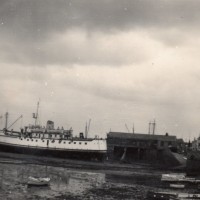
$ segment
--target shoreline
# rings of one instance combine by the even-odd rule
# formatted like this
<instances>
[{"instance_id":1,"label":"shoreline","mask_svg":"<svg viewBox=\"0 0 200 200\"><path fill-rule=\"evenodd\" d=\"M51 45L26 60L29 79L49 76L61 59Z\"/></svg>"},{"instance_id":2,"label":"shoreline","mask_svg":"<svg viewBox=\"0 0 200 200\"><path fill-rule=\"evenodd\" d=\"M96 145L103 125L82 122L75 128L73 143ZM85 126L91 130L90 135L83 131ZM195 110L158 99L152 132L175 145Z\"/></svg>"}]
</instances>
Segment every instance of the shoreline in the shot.
<instances>
[{"instance_id":1,"label":"shoreline","mask_svg":"<svg viewBox=\"0 0 200 200\"><path fill-rule=\"evenodd\" d=\"M53 157L35 156L36 155L21 154L0 152L0 159L1 157L0 163L15 164L28 164L45 165L57 167L69 168L74 169L80 169L100 171L102 170L105 171L109 170L116 171L126 170L127 171L143 170L154 171L183 171L184 169L166 167L162 165L143 162L137 162L129 164L127 163L123 163L107 161L103 162L93 161L78 160L72 159L66 159Z\"/></svg>"}]
</instances>

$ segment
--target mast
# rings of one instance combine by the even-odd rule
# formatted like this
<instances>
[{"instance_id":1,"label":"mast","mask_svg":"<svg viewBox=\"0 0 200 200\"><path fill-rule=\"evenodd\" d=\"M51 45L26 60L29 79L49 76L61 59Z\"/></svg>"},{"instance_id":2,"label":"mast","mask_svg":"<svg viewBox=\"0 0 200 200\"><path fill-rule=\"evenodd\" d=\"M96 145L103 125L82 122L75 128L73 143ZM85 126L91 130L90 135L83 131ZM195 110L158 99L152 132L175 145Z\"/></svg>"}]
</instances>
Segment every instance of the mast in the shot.
<instances>
[{"instance_id":1,"label":"mast","mask_svg":"<svg viewBox=\"0 0 200 200\"><path fill-rule=\"evenodd\" d=\"M85 138L87 138L87 132L88 130L87 123L86 121L85 132Z\"/></svg>"},{"instance_id":2,"label":"mast","mask_svg":"<svg viewBox=\"0 0 200 200\"><path fill-rule=\"evenodd\" d=\"M6 112L5 115L5 129L7 129L8 119L8 112Z\"/></svg>"},{"instance_id":3,"label":"mast","mask_svg":"<svg viewBox=\"0 0 200 200\"><path fill-rule=\"evenodd\" d=\"M37 106L36 113L33 113L33 117L35 120L35 127L37 125L38 115L39 108L39 104L40 102L38 100Z\"/></svg>"},{"instance_id":4,"label":"mast","mask_svg":"<svg viewBox=\"0 0 200 200\"><path fill-rule=\"evenodd\" d=\"M133 129L132 127L133 135L135 133L134 126L134 122L133 125Z\"/></svg>"},{"instance_id":5,"label":"mast","mask_svg":"<svg viewBox=\"0 0 200 200\"><path fill-rule=\"evenodd\" d=\"M90 127L91 119L89 119L87 131L87 138L88 136L88 135Z\"/></svg>"}]
</instances>

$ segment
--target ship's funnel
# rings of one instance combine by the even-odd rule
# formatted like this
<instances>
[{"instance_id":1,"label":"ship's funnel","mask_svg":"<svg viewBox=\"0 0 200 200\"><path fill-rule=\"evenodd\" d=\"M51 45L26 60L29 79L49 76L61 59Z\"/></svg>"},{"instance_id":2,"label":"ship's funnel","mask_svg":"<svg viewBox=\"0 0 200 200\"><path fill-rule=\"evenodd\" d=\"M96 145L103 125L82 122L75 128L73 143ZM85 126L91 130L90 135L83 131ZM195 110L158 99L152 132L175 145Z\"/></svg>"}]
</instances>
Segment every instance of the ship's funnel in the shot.
<instances>
[{"instance_id":1,"label":"ship's funnel","mask_svg":"<svg viewBox=\"0 0 200 200\"><path fill-rule=\"evenodd\" d=\"M46 129L49 130L54 130L54 122L49 120L47 122Z\"/></svg>"}]
</instances>

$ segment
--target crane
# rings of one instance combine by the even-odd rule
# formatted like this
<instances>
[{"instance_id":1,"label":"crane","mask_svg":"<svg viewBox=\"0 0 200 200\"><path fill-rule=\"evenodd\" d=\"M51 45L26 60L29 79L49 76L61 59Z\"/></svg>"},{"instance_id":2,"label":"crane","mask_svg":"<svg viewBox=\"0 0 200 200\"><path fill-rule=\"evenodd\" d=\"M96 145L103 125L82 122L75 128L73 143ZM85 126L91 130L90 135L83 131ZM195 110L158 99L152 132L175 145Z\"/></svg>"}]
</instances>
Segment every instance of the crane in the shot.
<instances>
[{"instance_id":1,"label":"crane","mask_svg":"<svg viewBox=\"0 0 200 200\"><path fill-rule=\"evenodd\" d=\"M130 131L126 123L125 126L128 131L129 134L130 132Z\"/></svg>"},{"instance_id":2,"label":"crane","mask_svg":"<svg viewBox=\"0 0 200 200\"><path fill-rule=\"evenodd\" d=\"M22 115L18 117L7 129L11 128L17 121L23 117L23 115Z\"/></svg>"}]
</instances>

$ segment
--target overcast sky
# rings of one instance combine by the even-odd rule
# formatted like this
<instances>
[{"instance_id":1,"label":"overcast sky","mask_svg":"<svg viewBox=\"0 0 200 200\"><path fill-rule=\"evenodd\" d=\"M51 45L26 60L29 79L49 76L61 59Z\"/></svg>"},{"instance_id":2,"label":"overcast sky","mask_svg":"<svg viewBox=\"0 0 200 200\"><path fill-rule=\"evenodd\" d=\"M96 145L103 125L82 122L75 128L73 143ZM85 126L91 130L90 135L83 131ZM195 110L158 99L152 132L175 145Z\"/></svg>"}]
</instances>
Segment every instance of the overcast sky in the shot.
<instances>
[{"instance_id":1,"label":"overcast sky","mask_svg":"<svg viewBox=\"0 0 200 200\"><path fill-rule=\"evenodd\" d=\"M74 134L84 131L86 121L92 118L89 136L98 135L102 137L111 130L127 132L126 123L131 132L134 123L135 133L148 133L148 122L156 119L156 134L163 134L168 133L188 140L199 136L200 130L200 73L199 58L200 50L199 27L200 15L199 11L200 1L194 0L94 0L42 0L38 1L32 0L0 0L0 111L3 115L7 110L10 114L9 123L15 120L21 113L25 118L15 126L25 125L33 122L31 115L36 109L37 102L40 98L40 120L43 125L49 119L54 120L56 125L74 129ZM1 120L1 127L5 122Z\"/></svg>"}]
</instances>

